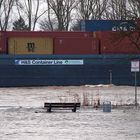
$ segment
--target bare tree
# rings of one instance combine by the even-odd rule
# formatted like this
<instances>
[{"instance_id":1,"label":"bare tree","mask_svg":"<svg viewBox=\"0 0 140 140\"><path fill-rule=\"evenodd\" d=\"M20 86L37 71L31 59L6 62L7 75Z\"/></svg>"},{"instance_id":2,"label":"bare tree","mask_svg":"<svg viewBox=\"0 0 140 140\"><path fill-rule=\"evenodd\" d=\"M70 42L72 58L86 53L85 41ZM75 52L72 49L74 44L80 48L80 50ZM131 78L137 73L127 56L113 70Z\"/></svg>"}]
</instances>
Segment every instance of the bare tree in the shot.
<instances>
[{"instance_id":1,"label":"bare tree","mask_svg":"<svg viewBox=\"0 0 140 140\"><path fill-rule=\"evenodd\" d=\"M134 19L140 17L140 0L109 0L108 4L108 8L106 10L106 17L107 19L118 20Z\"/></svg>"},{"instance_id":2,"label":"bare tree","mask_svg":"<svg viewBox=\"0 0 140 140\"><path fill-rule=\"evenodd\" d=\"M47 11L46 8L45 10L44 8L42 12L41 9L42 7L40 6L44 4L42 0L19 0L18 4L17 2L17 7L19 15L20 17L21 15L21 11L28 20L28 24L29 30L35 30L36 25L38 20L39 20L39 18L43 16Z\"/></svg>"},{"instance_id":3,"label":"bare tree","mask_svg":"<svg viewBox=\"0 0 140 140\"><path fill-rule=\"evenodd\" d=\"M78 13L79 11L80 18L84 19L82 20L87 20L91 18L92 14L92 13L95 9L96 8L95 1L96 0L79 0L79 4L77 8Z\"/></svg>"},{"instance_id":4,"label":"bare tree","mask_svg":"<svg viewBox=\"0 0 140 140\"><path fill-rule=\"evenodd\" d=\"M140 17L140 0L128 0L129 5L128 10L129 8L128 12L130 17L131 16L132 18L136 18Z\"/></svg>"},{"instance_id":5,"label":"bare tree","mask_svg":"<svg viewBox=\"0 0 140 140\"><path fill-rule=\"evenodd\" d=\"M11 19L15 19L11 16L15 13L19 15L19 17L23 17L23 18L28 26L29 26L29 30L35 30L38 22L42 17L45 17L41 20L40 25L43 30L49 29L47 30L61 30L59 31L65 30L69 30L74 21L78 21L78 23L76 27L79 26L79 21L82 19L86 20L89 19L94 19L98 20L103 19L111 19L115 20L120 19L120 20L124 19L132 19L139 18L140 16L140 0L0 0L0 29L3 30L7 30L10 24ZM13 12L13 8L14 6L14 10Z\"/></svg>"},{"instance_id":6,"label":"bare tree","mask_svg":"<svg viewBox=\"0 0 140 140\"><path fill-rule=\"evenodd\" d=\"M109 0L96 0L96 5L97 5L95 13L93 10L93 14L92 19L106 19L105 14L106 8L107 10L107 5Z\"/></svg>"},{"instance_id":7,"label":"bare tree","mask_svg":"<svg viewBox=\"0 0 140 140\"><path fill-rule=\"evenodd\" d=\"M77 15L77 19L76 21L73 25L72 29L74 30L78 30L80 29L79 25L80 27L80 21L83 20L99 20L107 18L105 17L107 6L108 0L78 0L78 6L76 8L76 12L78 16Z\"/></svg>"},{"instance_id":8,"label":"bare tree","mask_svg":"<svg viewBox=\"0 0 140 140\"><path fill-rule=\"evenodd\" d=\"M67 31L69 28L70 23L71 19L71 14L76 5L76 1L74 0L46 0L46 1L48 5L48 22L51 26L52 30L53 30L52 20L54 21L55 18L57 21L58 27L56 28L60 31L65 31L63 30Z\"/></svg>"},{"instance_id":9,"label":"bare tree","mask_svg":"<svg viewBox=\"0 0 140 140\"><path fill-rule=\"evenodd\" d=\"M40 29L44 31L53 31L58 30L58 24L56 19L54 18L53 18L49 20L46 18L45 18L41 20L39 24L40 24Z\"/></svg>"},{"instance_id":10,"label":"bare tree","mask_svg":"<svg viewBox=\"0 0 140 140\"><path fill-rule=\"evenodd\" d=\"M100 19L104 18L104 13L106 9L108 0L102 0L104 1L100 0L78 0L78 4L79 2L77 10L79 14L79 17L84 20L93 19Z\"/></svg>"},{"instance_id":11,"label":"bare tree","mask_svg":"<svg viewBox=\"0 0 140 140\"><path fill-rule=\"evenodd\" d=\"M127 11L128 11L127 8L127 0L109 0L108 6L108 10L106 10L107 14L106 12L108 18L114 20L123 20L124 18L124 20L128 18Z\"/></svg>"},{"instance_id":12,"label":"bare tree","mask_svg":"<svg viewBox=\"0 0 140 140\"><path fill-rule=\"evenodd\" d=\"M86 20L89 19L106 19L119 20L132 19L134 17L139 17L140 15L140 0L78 0L78 4L79 2L77 9L76 9L79 15L79 17L78 18Z\"/></svg>"},{"instance_id":13,"label":"bare tree","mask_svg":"<svg viewBox=\"0 0 140 140\"><path fill-rule=\"evenodd\" d=\"M7 30L10 17L11 12L14 4L14 0L0 0L0 27L1 31L6 31Z\"/></svg>"}]
</instances>

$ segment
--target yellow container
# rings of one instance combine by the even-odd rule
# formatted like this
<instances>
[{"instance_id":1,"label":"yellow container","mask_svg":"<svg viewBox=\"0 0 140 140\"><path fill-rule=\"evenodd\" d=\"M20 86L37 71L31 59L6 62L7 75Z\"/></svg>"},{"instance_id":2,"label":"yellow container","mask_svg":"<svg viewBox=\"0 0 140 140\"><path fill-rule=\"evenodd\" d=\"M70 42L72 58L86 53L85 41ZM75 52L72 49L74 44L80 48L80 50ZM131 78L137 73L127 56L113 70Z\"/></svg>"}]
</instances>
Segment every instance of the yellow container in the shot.
<instances>
[{"instance_id":1,"label":"yellow container","mask_svg":"<svg viewBox=\"0 0 140 140\"><path fill-rule=\"evenodd\" d=\"M34 37L30 38L26 37L25 38L21 37L13 37L8 39L8 53L11 54L53 54L53 40L52 38L48 38Z\"/></svg>"}]
</instances>

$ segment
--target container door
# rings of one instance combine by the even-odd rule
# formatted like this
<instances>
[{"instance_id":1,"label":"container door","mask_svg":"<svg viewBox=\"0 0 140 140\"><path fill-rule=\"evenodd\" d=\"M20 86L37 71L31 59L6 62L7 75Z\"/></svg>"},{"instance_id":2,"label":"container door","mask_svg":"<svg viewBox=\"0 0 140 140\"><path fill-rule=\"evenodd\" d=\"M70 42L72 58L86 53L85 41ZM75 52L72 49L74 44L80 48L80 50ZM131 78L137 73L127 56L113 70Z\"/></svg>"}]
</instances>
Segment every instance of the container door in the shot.
<instances>
[{"instance_id":1,"label":"container door","mask_svg":"<svg viewBox=\"0 0 140 140\"><path fill-rule=\"evenodd\" d=\"M53 42L51 38L39 38L41 37L33 38L27 38L19 37L17 38L10 38L8 41L8 49L9 47L8 52L10 54L52 54L53 52Z\"/></svg>"}]
</instances>

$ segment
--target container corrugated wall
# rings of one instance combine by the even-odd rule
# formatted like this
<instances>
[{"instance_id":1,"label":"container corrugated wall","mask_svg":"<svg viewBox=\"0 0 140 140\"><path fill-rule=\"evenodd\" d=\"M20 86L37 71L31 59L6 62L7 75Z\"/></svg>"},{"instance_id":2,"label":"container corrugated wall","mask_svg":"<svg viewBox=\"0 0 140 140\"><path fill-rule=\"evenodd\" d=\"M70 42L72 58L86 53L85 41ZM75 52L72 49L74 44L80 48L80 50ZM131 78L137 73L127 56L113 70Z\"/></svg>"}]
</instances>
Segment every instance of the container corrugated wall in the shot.
<instances>
[{"instance_id":1,"label":"container corrugated wall","mask_svg":"<svg viewBox=\"0 0 140 140\"><path fill-rule=\"evenodd\" d=\"M28 37L29 38L24 37L26 38L22 37L11 37L13 38L9 38L8 41L8 53L11 54L53 54L53 39L51 38L47 38L35 37L37 38L33 37L35 38L31 37L30 38Z\"/></svg>"},{"instance_id":2,"label":"container corrugated wall","mask_svg":"<svg viewBox=\"0 0 140 140\"><path fill-rule=\"evenodd\" d=\"M113 32L109 31L111 32L101 32L98 34L99 33L95 33L99 35L98 36L97 38L100 38L101 50L101 54L140 54L140 50L138 48L135 43L140 44L140 40L136 40L138 41L134 43L134 39L138 37L138 33L137 32L133 32L133 35L132 32L130 37L126 35L125 37L122 33L123 32ZM128 33L129 35L129 32Z\"/></svg>"},{"instance_id":3,"label":"container corrugated wall","mask_svg":"<svg viewBox=\"0 0 140 140\"><path fill-rule=\"evenodd\" d=\"M99 54L99 41L98 39L90 38L56 38L54 42L54 54L66 54L64 55L73 54Z\"/></svg>"},{"instance_id":4,"label":"container corrugated wall","mask_svg":"<svg viewBox=\"0 0 140 140\"><path fill-rule=\"evenodd\" d=\"M5 33L4 32L0 32L0 54L4 54L2 53L6 54L7 52L6 42Z\"/></svg>"}]
</instances>

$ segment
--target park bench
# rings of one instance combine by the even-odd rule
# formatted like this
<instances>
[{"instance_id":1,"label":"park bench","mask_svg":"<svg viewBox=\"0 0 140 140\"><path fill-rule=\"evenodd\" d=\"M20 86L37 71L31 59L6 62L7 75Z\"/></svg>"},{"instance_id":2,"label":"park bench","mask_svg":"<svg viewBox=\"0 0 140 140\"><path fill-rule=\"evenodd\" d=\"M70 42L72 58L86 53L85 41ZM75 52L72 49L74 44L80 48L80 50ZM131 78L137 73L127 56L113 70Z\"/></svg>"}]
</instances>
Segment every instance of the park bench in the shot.
<instances>
[{"instance_id":1,"label":"park bench","mask_svg":"<svg viewBox=\"0 0 140 140\"><path fill-rule=\"evenodd\" d=\"M47 109L47 112L51 112L53 108L54 110L59 109L61 109L64 110L62 109L67 110L65 109L69 110L72 110L72 112L76 112L77 108L79 109L80 107L80 103L44 103L44 108Z\"/></svg>"}]
</instances>

